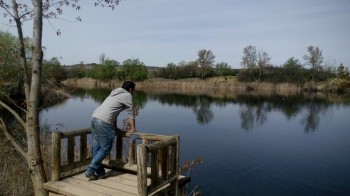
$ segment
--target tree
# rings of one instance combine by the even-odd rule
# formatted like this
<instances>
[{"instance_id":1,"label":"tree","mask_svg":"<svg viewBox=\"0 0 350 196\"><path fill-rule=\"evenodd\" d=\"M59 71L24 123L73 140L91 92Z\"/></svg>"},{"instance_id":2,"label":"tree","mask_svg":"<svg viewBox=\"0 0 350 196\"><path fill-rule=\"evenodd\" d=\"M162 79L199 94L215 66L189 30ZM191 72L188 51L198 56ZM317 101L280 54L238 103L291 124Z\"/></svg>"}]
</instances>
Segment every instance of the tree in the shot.
<instances>
[{"instance_id":1,"label":"tree","mask_svg":"<svg viewBox=\"0 0 350 196\"><path fill-rule=\"evenodd\" d=\"M244 68L248 70L249 74L249 80L253 79L252 78L252 74L253 70L257 67L257 54L256 47L251 45L250 45L243 49L243 54L241 64Z\"/></svg>"},{"instance_id":2,"label":"tree","mask_svg":"<svg viewBox=\"0 0 350 196\"><path fill-rule=\"evenodd\" d=\"M26 147L22 147L17 140L13 136L8 128L2 119L0 119L1 127L0 128L4 133L8 140L10 140L12 144L20 155L27 161L29 171L33 185L34 193L36 195L45 195L45 192L43 188L43 183L47 181L44 169L40 143L39 110L39 98L41 90L43 55L42 46L43 18L47 19L54 18L63 13L62 6L71 6L78 10L81 8L78 4L79 0L31 0L32 4L19 3L15 0L12 0L12 4L7 3L6 1L0 0L0 6L5 12L4 16L10 18L9 22L15 22L17 29L19 46L18 47L22 78L26 104L25 119L22 119L20 115L12 108L0 100L0 105L9 111L17 120L25 130L26 134L27 143ZM22 27L23 23L28 20L33 20L33 32L31 52L31 65L29 68L26 56L26 50ZM106 0L104 1L96 0L95 6L106 6L112 8L119 3L119 0ZM57 35L61 32L57 31Z\"/></svg>"},{"instance_id":3,"label":"tree","mask_svg":"<svg viewBox=\"0 0 350 196\"><path fill-rule=\"evenodd\" d=\"M251 45L249 45L243 49L243 55L241 63L242 66L247 69L251 69L256 68L257 64L257 54L256 47Z\"/></svg>"},{"instance_id":4,"label":"tree","mask_svg":"<svg viewBox=\"0 0 350 196\"><path fill-rule=\"evenodd\" d=\"M203 79L209 76L211 71L212 71L213 63L214 63L215 55L211 52L213 51L203 49L198 52L198 57L197 61L201 69L201 73L200 74L202 79Z\"/></svg>"},{"instance_id":5,"label":"tree","mask_svg":"<svg viewBox=\"0 0 350 196\"><path fill-rule=\"evenodd\" d=\"M218 76L227 76L232 74L232 71L229 65L225 62L219 62L221 63L217 63L215 66L215 71Z\"/></svg>"},{"instance_id":6,"label":"tree","mask_svg":"<svg viewBox=\"0 0 350 196\"><path fill-rule=\"evenodd\" d=\"M298 59L294 59L294 57L290 57L283 65L284 68L291 69L298 69L302 68L302 66L299 61Z\"/></svg>"},{"instance_id":7,"label":"tree","mask_svg":"<svg viewBox=\"0 0 350 196\"><path fill-rule=\"evenodd\" d=\"M4 89L8 89L12 87L18 91L19 82L17 81L20 81L20 68L18 65L19 63L17 49L16 50L18 43L16 37L12 35L9 33L1 32L0 30L0 71L1 75L0 80L0 91L7 91Z\"/></svg>"},{"instance_id":8,"label":"tree","mask_svg":"<svg viewBox=\"0 0 350 196\"><path fill-rule=\"evenodd\" d=\"M257 64L259 69L259 80L260 80L262 75L263 69L267 67L269 63L269 62L271 59L266 51L259 51L258 56L258 60Z\"/></svg>"},{"instance_id":9,"label":"tree","mask_svg":"<svg viewBox=\"0 0 350 196\"><path fill-rule=\"evenodd\" d=\"M350 79L349 76L350 76L349 72L350 73L348 68L346 67L341 63L337 69L337 77L340 79Z\"/></svg>"},{"instance_id":10,"label":"tree","mask_svg":"<svg viewBox=\"0 0 350 196\"><path fill-rule=\"evenodd\" d=\"M105 64L105 61L106 57L104 53L102 53L99 58L100 65L101 64Z\"/></svg>"},{"instance_id":11,"label":"tree","mask_svg":"<svg viewBox=\"0 0 350 196\"><path fill-rule=\"evenodd\" d=\"M308 54L303 56L303 58L306 62L307 65L310 65L313 71L312 78L312 80L314 80L316 73L321 70L323 61L324 59L322 55L322 51L317 46L315 47L310 45L310 46L307 47Z\"/></svg>"},{"instance_id":12,"label":"tree","mask_svg":"<svg viewBox=\"0 0 350 196\"><path fill-rule=\"evenodd\" d=\"M123 63L120 70L119 70L117 74L119 79L122 80L128 79L131 80L138 81L142 81L148 78L148 72L147 68L143 62L142 62L138 59L128 59L123 62Z\"/></svg>"}]
</instances>

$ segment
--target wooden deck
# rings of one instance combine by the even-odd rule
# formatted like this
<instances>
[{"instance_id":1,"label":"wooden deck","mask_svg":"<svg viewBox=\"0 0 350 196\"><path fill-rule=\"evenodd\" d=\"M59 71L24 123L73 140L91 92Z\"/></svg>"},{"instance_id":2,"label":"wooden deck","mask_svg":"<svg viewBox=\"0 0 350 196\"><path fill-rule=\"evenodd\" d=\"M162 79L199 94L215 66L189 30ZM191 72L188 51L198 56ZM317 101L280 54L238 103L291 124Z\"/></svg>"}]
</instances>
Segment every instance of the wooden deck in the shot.
<instances>
[{"instance_id":1,"label":"wooden deck","mask_svg":"<svg viewBox=\"0 0 350 196\"><path fill-rule=\"evenodd\" d=\"M85 167L90 163L91 157L88 152L88 139L87 135L92 132L88 129L69 132L53 132L52 137L52 168L51 181L44 184L44 188L48 191L51 196L61 195L72 196L92 196L107 195L130 196L141 195L139 196L154 195L170 195L185 196L187 190L186 185L190 182L190 178L184 176L180 176L178 172L179 146L179 136L165 136L141 133L134 134L140 142L136 143L135 140L131 140L127 145L123 144L123 138L128 137L123 133L117 133L115 155L109 157L103 163L107 169L107 178L91 181L84 175ZM123 158L123 148L129 147L127 155L127 162L122 162ZM67 156L67 161L62 160L62 154Z\"/></svg>"},{"instance_id":2,"label":"wooden deck","mask_svg":"<svg viewBox=\"0 0 350 196\"><path fill-rule=\"evenodd\" d=\"M44 185L44 188L50 191L55 193L69 196L73 195L92 196L104 196L108 195L129 196L133 196L138 195L137 179L136 175L109 170L107 178L91 181L88 180L83 173L66 178L59 181L49 182Z\"/></svg>"},{"instance_id":3,"label":"wooden deck","mask_svg":"<svg viewBox=\"0 0 350 196\"><path fill-rule=\"evenodd\" d=\"M59 181L45 183L44 188L50 191L50 196L58 195L77 196L79 195L84 196L104 196L108 195L129 196L138 196L137 175L110 170L109 169L107 178L91 181L90 181L85 177L84 173L82 173L63 179ZM164 190L165 193L169 186L163 186L160 190ZM152 179L148 178L146 183L149 185ZM180 180L185 180L185 176L180 176ZM181 188L182 192L186 189ZM155 195L161 195L159 192Z\"/></svg>"}]
</instances>

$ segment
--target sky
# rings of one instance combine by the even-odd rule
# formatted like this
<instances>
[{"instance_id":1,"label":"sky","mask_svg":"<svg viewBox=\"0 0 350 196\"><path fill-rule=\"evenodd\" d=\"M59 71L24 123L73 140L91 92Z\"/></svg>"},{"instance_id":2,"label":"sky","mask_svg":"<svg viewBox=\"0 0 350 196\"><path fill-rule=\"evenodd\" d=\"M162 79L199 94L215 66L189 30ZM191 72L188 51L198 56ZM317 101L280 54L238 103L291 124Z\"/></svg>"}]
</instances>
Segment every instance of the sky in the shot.
<instances>
[{"instance_id":1,"label":"sky","mask_svg":"<svg viewBox=\"0 0 350 196\"><path fill-rule=\"evenodd\" d=\"M255 46L258 51L266 51L271 59L270 63L276 66L283 65L291 56L303 63L303 56L307 54L307 47L311 45L319 47L323 51L324 62L337 66L342 63L346 66L350 66L350 0L210 0L122 0L118 6L113 10L106 8L95 7L92 1L80 0L81 10L77 11L64 7L64 14L60 19L44 20L43 43L45 47L45 60L57 56L62 65L70 65L82 63L99 63L99 58L103 53L107 58L116 60L121 63L128 59L138 59L147 66L165 67L169 63L177 64L183 61L187 62L196 60L198 51L203 49L212 51L215 56L215 63L225 62L233 68L241 68L243 49L249 45ZM5 20L1 18L0 30L16 34L16 29L7 25ZM24 24L25 35L31 37L31 20ZM82 22L72 22L77 15L81 18ZM55 29L61 31L61 36L56 36Z\"/></svg>"}]
</instances>

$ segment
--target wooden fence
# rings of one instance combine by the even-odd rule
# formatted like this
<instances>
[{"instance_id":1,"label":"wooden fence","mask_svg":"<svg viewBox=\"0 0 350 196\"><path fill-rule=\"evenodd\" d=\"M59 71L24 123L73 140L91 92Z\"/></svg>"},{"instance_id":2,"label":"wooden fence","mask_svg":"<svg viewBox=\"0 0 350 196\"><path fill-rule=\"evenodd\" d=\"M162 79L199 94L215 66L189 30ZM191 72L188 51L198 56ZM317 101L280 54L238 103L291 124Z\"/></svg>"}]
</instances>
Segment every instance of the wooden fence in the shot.
<instances>
[{"instance_id":1,"label":"wooden fence","mask_svg":"<svg viewBox=\"0 0 350 196\"><path fill-rule=\"evenodd\" d=\"M166 185L168 185L168 191L171 191L171 195L181 195L178 191L185 191L184 188L179 189L179 136L169 136L141 133L134 133L126 137L126 132L120 131L116 131L116 144L110 155L103 163L107 168L137 174L138 192L142 196L151 194L155 192ZM51 181L58 181L67 176L72 175L76 172L80 172L85 169L87 165L91 162L91 153L89 153L89 139L88 135L92 133L88 127L87 129L78 130L66 132L60 132L58 131L52 132L52 166ZM66 155L66 160L62 160L62 155ZM150 183L147 183L147 178L151 178ZM122 154L128 150L126 157ZM190 181L187 179L185 185Z\"/></svg>"}]
</instances>

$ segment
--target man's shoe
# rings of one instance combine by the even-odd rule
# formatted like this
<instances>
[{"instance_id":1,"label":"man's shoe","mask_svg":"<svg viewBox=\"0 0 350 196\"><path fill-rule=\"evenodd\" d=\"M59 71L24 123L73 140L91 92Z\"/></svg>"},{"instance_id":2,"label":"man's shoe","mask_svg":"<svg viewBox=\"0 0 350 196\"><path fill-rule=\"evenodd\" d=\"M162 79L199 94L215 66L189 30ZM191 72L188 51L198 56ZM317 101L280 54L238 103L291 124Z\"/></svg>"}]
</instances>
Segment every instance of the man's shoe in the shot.
<instances>
[{"instance_id":1,"label":"man's shoe","mask_svg":"<svg viewBox=\"0 0 350 196\"><path fill-rule=\"evenodd\" d=\"M101 175L98 175L99 180L100 179L104 179L108 177L108 175L109 174L105 173Z\"/></svg>"},{"instance_id":2,"label":"man's shoe","mask_svg":"<svg viewBox=\"0 0 350 196\"><path fill-rule=\"evenodd\" d=\"M98 178L99 177L95 174L90 174L87 172L85 172L85 176L90 179L89 180L89 181L93 180L97 180Z\"/></svg>"}]
</instances>

